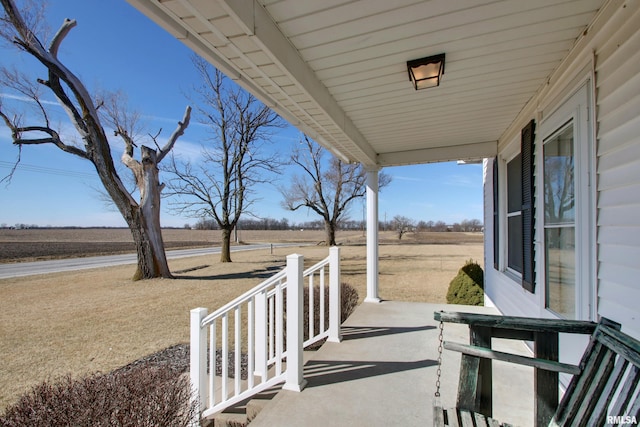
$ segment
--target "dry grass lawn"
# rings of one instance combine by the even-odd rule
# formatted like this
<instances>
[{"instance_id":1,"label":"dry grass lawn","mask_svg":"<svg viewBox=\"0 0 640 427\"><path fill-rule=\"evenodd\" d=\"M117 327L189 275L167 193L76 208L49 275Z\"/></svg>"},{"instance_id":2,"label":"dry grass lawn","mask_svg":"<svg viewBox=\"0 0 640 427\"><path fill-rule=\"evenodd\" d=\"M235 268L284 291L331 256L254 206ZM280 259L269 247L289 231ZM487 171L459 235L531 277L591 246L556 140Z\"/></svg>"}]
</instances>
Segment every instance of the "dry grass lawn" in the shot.
<instances>
[{"instance_id":1,"label":"dry grass lawn","mask_svg":"<svg viewBox=\"0 0 640 427\"><path fill-rule=\"evenodd\" d=\"M80 375L97 371L108 371L175 344L189 342L189 310L202 305L211 311L254 286L284 266L286 255L295 252L305 255L305 264L309 265L327 256L328 248L318 246L303 246L276 250L274 254L264 251L239 252L232 255L234 263L220 264L216 255L175 260L170 262L172 271L203 267L182 273L174 280L131 281L133 266L127 266L0 280L0 362L0 411L37 383L69 373ZM410 236L399 243L392 234L382 235L380 250L380 297L384 299L432 302L444 302L448 284L467 259L483 262L482 236L454 238L454 233L428 233L443 235L429 244ZM357 288L362 301L366 292L366 250L360 233L342 234L342 280Z\"/></svg>"}]
</instances>

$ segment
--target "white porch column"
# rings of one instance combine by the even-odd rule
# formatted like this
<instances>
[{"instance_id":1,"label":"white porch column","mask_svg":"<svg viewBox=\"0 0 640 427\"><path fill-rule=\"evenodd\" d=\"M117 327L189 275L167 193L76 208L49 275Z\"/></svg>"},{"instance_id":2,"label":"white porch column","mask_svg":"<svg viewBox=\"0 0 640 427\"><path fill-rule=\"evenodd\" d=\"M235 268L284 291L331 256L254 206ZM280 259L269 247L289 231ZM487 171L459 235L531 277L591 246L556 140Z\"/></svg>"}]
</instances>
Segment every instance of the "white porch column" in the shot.
<instances>
[{"instance_id":1,"label":"white porch column","mask_svg":"<svg viewBox=\"0 0 640 427\"><path fill-rule=\"evenodd\" d=\"M367 176L366 202L367 210L367 238L366 242L367 250L367 294L364 302L380 302L378 295L378 169L367 169Z\"/></svg>"}]
</instances>

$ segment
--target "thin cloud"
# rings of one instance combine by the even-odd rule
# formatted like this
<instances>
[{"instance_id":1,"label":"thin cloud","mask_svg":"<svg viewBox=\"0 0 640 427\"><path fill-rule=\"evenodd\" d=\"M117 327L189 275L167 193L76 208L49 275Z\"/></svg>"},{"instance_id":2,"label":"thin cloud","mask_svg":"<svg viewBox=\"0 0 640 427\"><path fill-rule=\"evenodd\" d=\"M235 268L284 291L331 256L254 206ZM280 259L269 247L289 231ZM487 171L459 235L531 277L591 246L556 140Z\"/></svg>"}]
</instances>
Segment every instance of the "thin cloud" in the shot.
<instances>
[{"instance_id":1,"label":"thin cloud","mask_svg":"<svg viewBox=\"0 0 640 427\"><path fill-rule=\"evenodd\" d=\"M22 95L18 95L7 93L2 92L1 94L0 92L0 98L10 99L13 100L30 103L34 103L35 101L31 98ZM59 106L59 103L55 101L49 101L41 99L39 100L42 104Z\"/></svg>"},{"instance_id":2,"label":"thin cloud","mask_svg":"<svg viewBox=\"0 0 640 427\"><path fill-rule=\"evenodd\" d=\"M422 178L411 177L407 176L397 175L393 175L393 180L405 181L416 182L423 182L426 181Z\"/></svg>"},{"instance_id":3,"label":"thin cloud","mask_svg":"<svg viewBox=\"0 0 640 427\"><path fill-rule=\"evenodd\" d=\"M141 118L153 122L158 122L169 123L173 124L177 126L178 121L182 120L182 116L171 118L159 116L151 115L141 115ZM0 99L4 99L18 101L32 104L36 102L31 98L26 96L13 94L12 93L0 92ZM60 107L60 104L56 101L52 101L41 99L38 100L45 105L50 105ZM207 127L207 125L194 120L192 116L189 126Z\"/></svg>"},{"instance_id":4,"label":"thin cloud","mask_svg":"<svg viewBox=\"0 0 640 427\"><path fill-rule=\"evenodd\" d=\"M482 181L472 176L470 176L455 174L457 175L451 175L447 176L444 182L447 185L462 187L473 188L477 188L482 185Z\"/></svg>"},{"instance_id":5,"label":"thin cloud","mask_svg":"<svg viewBox=\"0 0 640 427\"><path fill-rule=\"evenodd\" d=\"M170 118L158 116L151 115L147 115L143 114L140 118L151 121L156 122L171 123L177 126L178 121L182 120L182 116L178 117ZM193 126L204 127L208 127L208 125L201 123L193 118L193 114L190 121L189 127Z\"/></svg>"},{"instance_id":6,"label":"thin cloud","mask_svg":"<svg viewBox=\"0 0 640 427\"><path fill-rule=\"evenodd\" d=\"M172 150L173 154L182 159L183 160L191 161L195 161L202 158L202 152L203 148L201 144L197 143L191 142L187 140L178 139L175 144Z\"/></svg>"}]
</instances>

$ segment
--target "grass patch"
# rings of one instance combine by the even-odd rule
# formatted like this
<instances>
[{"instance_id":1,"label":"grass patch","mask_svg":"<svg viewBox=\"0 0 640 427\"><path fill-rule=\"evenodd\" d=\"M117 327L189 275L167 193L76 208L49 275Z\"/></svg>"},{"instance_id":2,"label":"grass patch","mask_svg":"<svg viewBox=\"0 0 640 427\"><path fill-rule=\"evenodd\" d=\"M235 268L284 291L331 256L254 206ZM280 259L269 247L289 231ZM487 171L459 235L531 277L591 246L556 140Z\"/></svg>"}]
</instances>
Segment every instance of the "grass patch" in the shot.
<instances>
[{"instance_id":1,"label":"grass patch","mask_svg":"<svg viewBox=\"0 0 640 427\"><path fill-rule=\"evenodd\" d=\"M219 264L218 255L173 260L169 262L172 271L186 270L174 280L157 279L133 283L130 279L134 266L124 266L0 280L0 333L2 340L0 355L4 367L0 371L0 412L37 384L69 374L75 379L97 372L110 372L168 347L189 342L189 310L198 307L207 307L211 312L256 285L286 265L286 255L293 253L304 254L306 268L328 255L328 247L305 247L275 248L273 254L266 250L233 253L233 263ZM426 245L418 236L408 235L400 244L391 232L388 245L382 232L380 251L380 297L388 300L442 303L446 301L447 285L466 259L483 259L482 237L463 235L456 243L454 233L423 233L445 235L447 240ZM342 280L356 289L360 302L366 295L366 248L360 233L345 234L341 251ZM186 271L207 264L206 268Z\"/></svg>"}]
</instances>

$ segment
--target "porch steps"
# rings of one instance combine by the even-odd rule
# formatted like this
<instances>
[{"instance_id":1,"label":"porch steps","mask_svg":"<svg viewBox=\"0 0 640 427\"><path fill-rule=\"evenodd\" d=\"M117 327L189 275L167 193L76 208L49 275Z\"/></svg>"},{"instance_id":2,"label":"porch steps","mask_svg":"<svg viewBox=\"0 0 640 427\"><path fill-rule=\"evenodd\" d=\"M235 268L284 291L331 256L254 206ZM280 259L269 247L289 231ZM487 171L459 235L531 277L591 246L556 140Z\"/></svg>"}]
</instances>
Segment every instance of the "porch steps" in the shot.
<instances>
[{"instance_id":1,"label":"porch steps","mask_svg":"<svg viewBox=\"0 0 640 427\"><path fill-rule=\"evenodd\" d=\"M215 415L213 420L213 424L208 424L214 427L246 427L260 412L277 395L283 385L281 384L256 395L246 401Z\"/></svg>"},{"instance_id":2,"label":"porch steps","mask_svg":"<svg viewBox=\"0 0 640 427\"><path fill-rule=\"evenodd\" d=\"M281 390L284 383L280 383L241 402L234 406L212 416L207 419L203 419L201 423L202 427L246 427L271 401ZM303 351L303 364L310 360L317 351L317 349L312 350L307 350ZM269 370L269 377L271 377L274 369L272 366ZM286 369L286 360L283 364L283 369ZM219 393L220 389L215 391Z\"/></svg>"}]
</instances>

